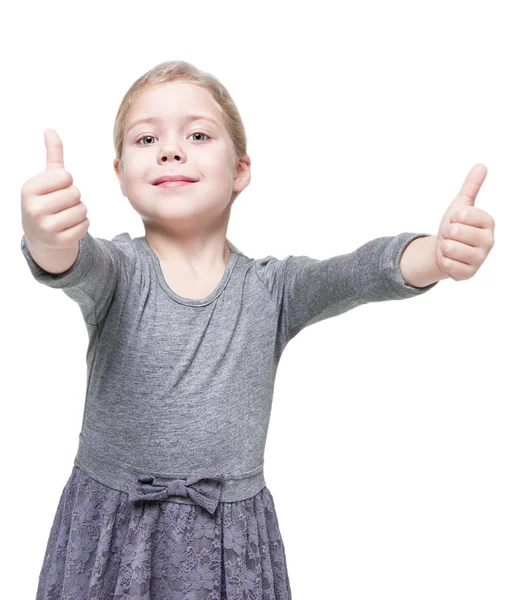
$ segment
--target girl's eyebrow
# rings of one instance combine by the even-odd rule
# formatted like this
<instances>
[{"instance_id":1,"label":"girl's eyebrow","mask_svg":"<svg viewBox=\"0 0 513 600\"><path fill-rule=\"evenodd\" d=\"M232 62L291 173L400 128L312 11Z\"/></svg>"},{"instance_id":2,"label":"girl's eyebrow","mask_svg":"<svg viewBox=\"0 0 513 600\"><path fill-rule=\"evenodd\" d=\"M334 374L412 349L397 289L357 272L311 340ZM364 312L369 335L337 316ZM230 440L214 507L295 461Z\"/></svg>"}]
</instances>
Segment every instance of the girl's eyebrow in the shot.
<instances>
[{"instance_id":1,"label":"girl's eyebrow","mask_svg":"<svg viewBox=\"0 0 513 600\"><path fill-rule=\"evenodd\" d=\"M137 125L143 123L163 122L163 120L158 117L154 116L150 116L148 117L144 117L136 120L127 128L127 132ZM204 120L211 121L214 125L219 126L219 124L213 119L209 117L202 115L187 115L183 117L183 121Z\"/></svg>"}]
</instances>

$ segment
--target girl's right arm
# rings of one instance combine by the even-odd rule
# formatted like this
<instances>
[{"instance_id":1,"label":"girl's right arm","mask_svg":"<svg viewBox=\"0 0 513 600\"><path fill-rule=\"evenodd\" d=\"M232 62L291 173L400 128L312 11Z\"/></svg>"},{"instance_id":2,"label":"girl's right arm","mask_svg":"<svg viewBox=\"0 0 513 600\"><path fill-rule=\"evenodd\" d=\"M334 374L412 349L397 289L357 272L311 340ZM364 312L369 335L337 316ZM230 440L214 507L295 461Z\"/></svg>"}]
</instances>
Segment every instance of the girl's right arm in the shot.
<instances>
[{"instance_id":1,"label":"girl's right arm","mask_svg":"<svg viewBox=\"0 0 513 600\"><path fill-rule=\"evenodd\" d=\"M38 266L45 271L52 274L59 274L68 270L75 262L79 253L79 245L78 241L72 248L54 249L44 249L38 250L37 245L33 245L27 240L26 236L22 236L24 244L28 250L30 255Z\"/></svg>"},{"instance_id":2,"label":"girl's right arm","mask_svg":"<svg viewBox=\"0 0 513 600\"><path fill-rule=\"evenodd\" d=\"M44 136L47 153L45 171L26 181L21 190L21 204L22 224L26 245L31 255L40 267L50 273L61 273L69 269L78 257L79 241L87 232L90 222L86 216L87 208L80 198L80 192L73 182L71 174L64 169L62 141L56 131L50 129L44 132Z\"/></svg>"},{"instance_id":3,"label":"girl's right arm","mask_svg":"<svg viewBox=\"0 0 513 600\"><path fill-rule=\"evenodd\" d=\"M22 225L24 232L21 243L21 248L33 275L40 282L50 287L59 288L79 304L86 322L96 326L105 316L116 289L126 287L134 262L130 247L128 234L121 234L111 241L94 237L88 232L89 224L86 205L80 200L80 191L73 184L72 176L64 169L62 141L55 130L46 130L44 135L47 152L46 170L25 182L21 192Z\"/></svg>"}]
</instances>

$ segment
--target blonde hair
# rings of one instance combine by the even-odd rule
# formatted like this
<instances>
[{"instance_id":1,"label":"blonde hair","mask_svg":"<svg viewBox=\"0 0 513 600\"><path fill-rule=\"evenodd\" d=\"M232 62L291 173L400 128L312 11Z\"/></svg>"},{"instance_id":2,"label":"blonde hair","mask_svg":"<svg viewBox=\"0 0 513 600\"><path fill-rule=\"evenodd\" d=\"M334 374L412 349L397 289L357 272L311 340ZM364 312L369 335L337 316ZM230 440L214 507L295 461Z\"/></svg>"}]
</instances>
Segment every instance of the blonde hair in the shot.
<instances>
[{"instance_id":1,"label":"blonde hair","mask_svg":"<svg viewBox=\"0 0 513 600\"><path fill-rule=\"evenodd\" d=\"M211 74L201 70L190 63L176 60L163 62L157 65L137 79L126 92L122 100L117 113L114 126L114 143L116 158L121 161L124 135L126 130L128 113L135 100L146 90L156 85L169 82L182 81L195 84L204 88L210 93L221 109L224 123L232 141L235 153L234 168L239 159L247 154L247 140L244 126L238 110L230 94L220 81ZM241 251L226 238L228 246L236 252ZM233 192L232 204L241 192Z\"/></svg>"}]
</instances>

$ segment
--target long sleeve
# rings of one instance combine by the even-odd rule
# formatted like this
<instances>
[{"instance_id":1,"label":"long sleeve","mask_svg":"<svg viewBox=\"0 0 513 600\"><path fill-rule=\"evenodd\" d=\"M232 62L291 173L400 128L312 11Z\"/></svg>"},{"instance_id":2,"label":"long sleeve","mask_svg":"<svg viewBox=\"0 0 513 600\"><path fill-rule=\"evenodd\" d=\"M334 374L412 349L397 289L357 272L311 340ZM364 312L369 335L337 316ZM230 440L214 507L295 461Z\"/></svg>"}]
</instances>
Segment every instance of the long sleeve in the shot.
<instances>
[{"instance_id":1,"label":"long sleeve","mask_svg":"<svg viewBox=\"0 0 513 600\"><path fill-rule=\"evenodd\" d=\"M421 294L433 288L438 282L420 288L408 285L403 279L399 265L401 256L407 245L414 239L431 235L426 233L405 233L399 235L376 238L362 245L352 252L321 260L305 256L287 256L283 261L271 256L255 260L256 272L268 291L278 316L278 333L285 344L306 327L322 320L336 316L365 303L404 299Z\"/></svg>"},{"instance_id":2,"label":"long sleeve","mask_svg":"<svg viewBox=\"0 0 513 600\"><path fill-rule=\"evenodd\" d=\"M122 233L109 240L93 237L88 231L79 241L79 253L75 262L67 271L57 274L50 273L40 267L33 258L26 244L25 234L21 240L21 249L32 274L37 281L49 287L62 289L66 295L78 303L86 323L90 325L98 325L106 315L115 293L123 290L129 281L135 266L135 257L131 243L131 239L128 233Z\"/></svg>"}]
</instances>

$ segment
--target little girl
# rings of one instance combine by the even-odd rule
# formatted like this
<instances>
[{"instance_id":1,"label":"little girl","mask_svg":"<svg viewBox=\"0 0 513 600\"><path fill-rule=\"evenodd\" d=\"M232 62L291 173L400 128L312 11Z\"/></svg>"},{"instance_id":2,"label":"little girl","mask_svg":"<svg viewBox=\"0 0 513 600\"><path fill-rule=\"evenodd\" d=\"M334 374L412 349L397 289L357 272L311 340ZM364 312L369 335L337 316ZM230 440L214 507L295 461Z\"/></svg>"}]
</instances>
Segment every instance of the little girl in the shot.
<instances>
[{"instance_id":1,"label":"little girl","mask_svg":"<svg viewBox=\"0 0 513 600\"><path fill-rule=\"evenodd\" d=\"M22 251L36 281L61 290L79 305L88 331L87 380L84 415L74 465L58 504L39 579L37 600L243 600L290 600L291 592L284 549L273 499L263 476L264 453L277 366L286 344L306 327L366 303L410 298L432 289L446 275L439 271L435 280L419 288L405 282L399 264L403 251L415 238L429 238L427 233L407 233L374 239L350 253L322 260L301 256L250 258L225 238L232 204L251 179L244 127L230 94L216 78L181 60L159 64L134 82L120 104L114 127L115 157L114 166L124 196L142 217L146 236L133 238L124 232L109 240L92 237L80 193L64 166L61 140L54 130L46 130L47 170L26 182L22 190Z\"/></svg>"}]
</instances>

